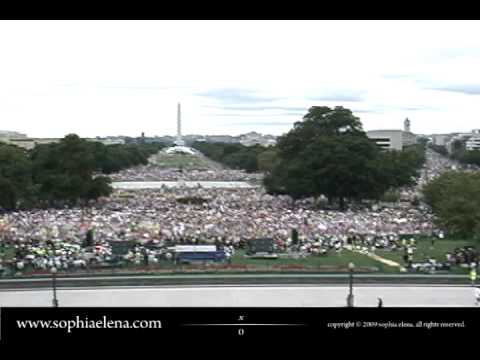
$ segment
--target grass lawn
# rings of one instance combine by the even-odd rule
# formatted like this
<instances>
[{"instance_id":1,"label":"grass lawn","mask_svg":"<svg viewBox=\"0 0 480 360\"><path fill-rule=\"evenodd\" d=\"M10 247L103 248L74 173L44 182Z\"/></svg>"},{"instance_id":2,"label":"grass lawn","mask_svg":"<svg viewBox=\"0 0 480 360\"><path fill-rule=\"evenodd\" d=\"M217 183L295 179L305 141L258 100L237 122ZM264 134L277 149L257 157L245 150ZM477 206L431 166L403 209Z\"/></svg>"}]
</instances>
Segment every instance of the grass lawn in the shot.
<instances>
[{"instance_id":1,"label":"grass lawn","mask_svg":"<svg viewBox=\"0 0 480 360\"><path fill-rule=\"evenodd\" d=\"M413 262L419 262L424 261L427 257L431 256L437 260L442 262L446 260L445 256L447 252L452 252L456 247L473 246L479 247L480 244L473 241L461 240L440 240L436 239L433 248L430 240L425 239L416 241L417 250L414 253ZM403 255L405 251L401 250L391 252L393 251L376 250L375 253L380 256L404 265Z\"/></svg>"},{"instance_id":2,"label":"grass lawn","mask_svg":"<svg viewBox=\"0 0 480 360\"><path fill-rule=\"evenodd\" d=\"M245 250L237 250L232 260L231 264L234 271L235 265L247 266L252 270L256 269L267 272L277 270L282 266L296 265L310 271L318 270L324 272L342 272L346 271L349 263L353 262L360 273L362 267L365 272L374 271L376 267L379 273L399 273L399 268L389 266L362 254L354 253L345 249L339 253L332 252L326 256L318 256L312 255L305 258L301 258L297 259L280 257L276 259L256 259L244 258ZM436 240L432 250L430 240L421 240L417 242L417 250L414 256L414 261L423 261L429 254L442 262L445 258L445 253L459 247L470 245L479 247L480 244L473 241L455 240ZM404 266L402 256L404 251L391 252L387 251L377 250L376 254L380 256L397 262ZM161 261L157 266L162 269L167 270L172 270L176 269L182 271L182 266L176 265L169 261ZM13 247L7 247L4 254L0 250L0 259L4 255L7 260L11 259L15 255ZM454 267L450 270L452 274L468 274L469 270L458 267ZM120 268L127 271L139 268L136 265L130 264ZM192 269L192 268L205 269L204 264L198 263L186 267ZM279 269L288 271L288 268ZM301 270L302 268L295 268L295 270Z\"/></svg>"},{"instance_id":3,"label":"grass lawn","mask_svg":"<svg viewBox=\"0 0 480 360\"><path fill-rule=\"evenodd\" d=\"M181 167L186 170L192 168L217 168L214 163L207 159L201 156L186 154L170 154L160 153L151 157L151 162L157 165L162 168L177 168Z\"/></svg>"},{"instance_id":4,"label":"grass lawn","mask_svg":"<svg viewBox=\"0 0 480 360\"><path fill-rule=\"evenodd\" d=\"M244 257L245 250L237 250L232 260L231 264L234 268L235 265L246 265L250 267L266 270L273 269L274 266L297 265L303 266L307 269L311 270L318 269L322 269L322 267L335 267L341 270L347 268L349 262L353 262L358 267L375 267L382 271L384 265L366 256L345 250L338 254L332 254L324 257L318 256L311 256L299 259L284 258L270 259L250 259ZM164 269L179 269L182 267L170 261L162 261L157 265ZM200 262L185 266L202 269L206 267ZM122 267L124 269L134 269L139 266L129 264Z\"/></svg>"},{"instance_id":5,"label":"grass lawn","mask_svg":"<svg viewBox=\"0 0 480 360\"><path fill-rule=\"evenodd\" d=\"M0 247L0 259L5 259L3 260L8 261L15 257L15 251L13 247L7 247L4 249L4 253Z\"/></svg>"},{"instance_id":6,"label":"grass lawn","mask_svg":"<svg viewBox=\"0 0 480 360\"><path fill-rule=\"evenodd\" d=\"M237 250L230 265L235 269L235 265L246 266L251 270L261 270L265 272L276 270L278 271L280 266L286 266L293 265L303 266L305 270L320 270L324 272L329 272L346 271L350 262L353 262L357 268L363 268L363 271L376 271L372 268L377 268L379 272L385 272L387 273L398 272L398 269L387 266L379 262L364 255L345 250L338 254L334 253L327 256L310 256L305 258L295 259L290 258L264 259L256 259L244 258L245 250ZM200 269L209 269L201 262L188 265L175 265L169 261L163 261L159 264L162 269L178 270L182 272L182 267L185 266L190 269L195 268ZM121 267L125 270L138 268L139 267L132 264ZM302 270L298 268L295 270Z\"/></svg>"},{"instance_id":7,"label":"grass lawn","mask_svg":"<svg viewBox=\"0 0 480 360\"><path fill-rule=\"evenodd\" d=\"M356 267L375 267L382 271L389 272L396 271L396 269L388 267L381 263L364 255L345 250L337 254L336 253L332 253L326 256L314 256L314 255L299 259L284 258L270 259L251 259L242 257L246 253L242 250L238 250L232 259L232 264L257 266L262 268L283 265L302 265L309 269L320 269L324 267L332 266L346 269L349 262L353 262Z\"/></svg>"}]
</instances>

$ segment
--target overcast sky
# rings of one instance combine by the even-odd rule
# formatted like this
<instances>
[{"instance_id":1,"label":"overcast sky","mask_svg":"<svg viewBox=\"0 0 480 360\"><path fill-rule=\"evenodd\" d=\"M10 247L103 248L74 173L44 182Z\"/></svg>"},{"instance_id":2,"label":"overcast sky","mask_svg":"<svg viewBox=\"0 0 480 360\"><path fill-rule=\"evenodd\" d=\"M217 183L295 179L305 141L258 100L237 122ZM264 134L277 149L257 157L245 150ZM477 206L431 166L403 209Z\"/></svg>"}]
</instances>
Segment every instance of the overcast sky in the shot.
<instances>
[{"instance_id":1,"label":"overcast sky","mask_svg":"<svg viewBox=\"0 0 480 360\"><path fill-rule=\"evenodd\" d=\"M352 109L361 120L365 130L402 128L404 118L410 118L414 133L437 133L472 130L480 127L480 21L0 21L0 129L22 132L33 137L60 137L74 132L82 136L129 135L174 135L176 130L176 103L182 102L183 134L239 134L251 131L279 135L289 130L313 105L342 106Z\"/></svg>"}]
</instances>

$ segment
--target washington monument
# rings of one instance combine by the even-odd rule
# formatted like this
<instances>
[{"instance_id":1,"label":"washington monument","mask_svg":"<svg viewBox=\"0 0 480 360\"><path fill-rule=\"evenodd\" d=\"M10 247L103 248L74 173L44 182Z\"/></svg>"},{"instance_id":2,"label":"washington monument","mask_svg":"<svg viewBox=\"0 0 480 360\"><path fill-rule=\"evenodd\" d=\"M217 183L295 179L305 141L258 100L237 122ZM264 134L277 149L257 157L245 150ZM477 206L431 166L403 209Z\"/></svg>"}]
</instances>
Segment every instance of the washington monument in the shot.
<instances>
[{"instance_id":1,"label":"washington monument","mask_svg":"<svg viewBox=\"0 0 480 360\"><path fill-rule=\"evenodd\" d=\"M185 144L182 138L181 127L181 105L182 104L178 103L177 108L177 137L175 143L176 146L184 146Z\"/></svg>"},{"instance_id":2,"label":"washington monument","mask_svg":"<svg viewBox=\"0 0 480 360\"><path fill-rule=\"evenodd\" d=\"M177 132L176 139L174 142L174 146L169 147L164 151L168 154L180 153L193 155L198 153L193 149L185 146L185 142L182 137L181 120L181 105L179 102L177 105Z\"/></svg>"}]
</instances>

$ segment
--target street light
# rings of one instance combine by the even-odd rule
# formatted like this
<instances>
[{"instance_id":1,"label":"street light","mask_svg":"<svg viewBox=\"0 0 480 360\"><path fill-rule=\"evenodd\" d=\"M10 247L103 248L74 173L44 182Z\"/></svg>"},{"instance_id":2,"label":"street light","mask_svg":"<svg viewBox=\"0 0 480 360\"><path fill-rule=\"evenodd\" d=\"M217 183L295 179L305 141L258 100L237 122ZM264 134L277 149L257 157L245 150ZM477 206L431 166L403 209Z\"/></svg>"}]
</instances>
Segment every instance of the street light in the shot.
<instances>
[{"instance_id":1,"label":"street light","mask_svg":"<svg viewBox=\"0 0 480 360\"><path fill-rule=\"evenodd\" d=\"M58 300L56 294L56 275L57 271L56 267L52 267L51 269L52 277L53 297L53 299L52 301L53 307L58 307Z\"/></svg>"},{"instance_id":2,"label":"street light","mask_svg":"<svg viewBox=\"0 0 480 360\"><path fill-rule=\"evenodd\" d=\"M353 262L351 262L348 264L349 272L349 293L347 297L347 307L353 307L354 305L353 286L353 274L355 266Z\"/></svg>"}]
</instances>

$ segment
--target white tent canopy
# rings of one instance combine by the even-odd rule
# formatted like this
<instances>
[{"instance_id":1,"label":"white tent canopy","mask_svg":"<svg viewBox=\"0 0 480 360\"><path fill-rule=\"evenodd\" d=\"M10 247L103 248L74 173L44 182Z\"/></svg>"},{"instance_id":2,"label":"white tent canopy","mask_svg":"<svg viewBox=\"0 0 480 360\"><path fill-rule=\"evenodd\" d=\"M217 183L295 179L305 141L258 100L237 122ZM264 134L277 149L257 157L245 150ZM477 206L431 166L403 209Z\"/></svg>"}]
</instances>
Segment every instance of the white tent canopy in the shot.
<instances>
[{"instance_id":1,"label":"white tent canopy","mask_svg":"<svg viewBox=\"0 0 480 360\"><path fill-rule=\"evenodd\" d=\"M179 153L189 154L193 155L197 153L196 152L194 149L188 147L182 146L174 146L169 148L164 151L168 154L172 154Z\"/></svg>"}]
</instances>

